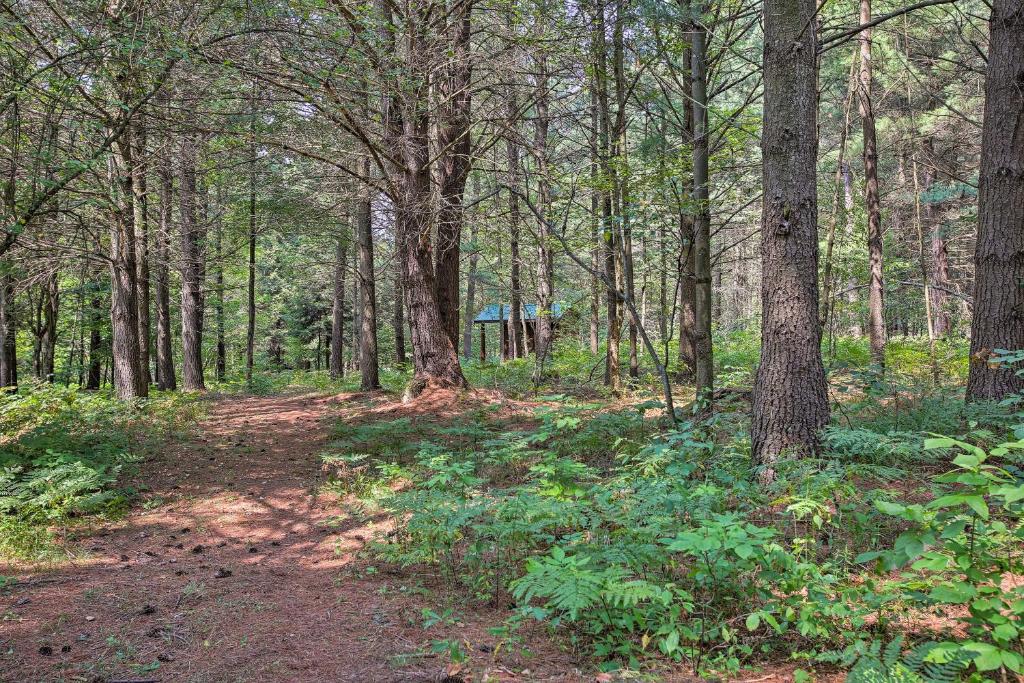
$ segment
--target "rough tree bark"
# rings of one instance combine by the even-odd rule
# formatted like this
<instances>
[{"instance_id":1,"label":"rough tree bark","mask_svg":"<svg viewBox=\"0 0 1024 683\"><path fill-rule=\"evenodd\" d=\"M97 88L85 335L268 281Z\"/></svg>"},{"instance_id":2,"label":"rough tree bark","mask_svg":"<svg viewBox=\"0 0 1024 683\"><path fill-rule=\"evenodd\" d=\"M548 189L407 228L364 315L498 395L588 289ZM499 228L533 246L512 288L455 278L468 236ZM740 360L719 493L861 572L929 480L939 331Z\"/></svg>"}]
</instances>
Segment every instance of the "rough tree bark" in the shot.
<instances>
[{"instance_id":1,"label":"rough tree bark","mask_svg":"<svg viewBox=\"0 0 1024 683\"><path fill-rule=\"evenodd\" d=\"M409 25L404 28L401 44L394 40L394 33L390 24L385 27L386 38L395 42L395 53L414 76L412 91L385 93L384 120L384 142L397 160L389 170L395 216L395 239L403 289L411 325L414 377L409 394L417 394L429 385L454 388L468 386L459 364L457 347L445 326L437 301L431 243L432 232L430 158L430 121L426 105L428 80L422 72L433 60L428 39L428 8L416 6L406 18Z\"/></svg>"},{"instance_id":2,"label":"rough tree bark","mask_svg":"<svg viewBox=\"0 0 1024 683\"><path fill-rule=\"evenodd\" d=\"M616 108L615 127L616 187L620 233L619 237L622 268L623 289L631 300L635 300L635 286L632 232L630 185L628 158L626 101L628 87L625 75L625 61L624 28L626 19L624 0L616 0L613 30L613 66L616 96ZM639 378L638 323L630 318L628 329L629 351L629 376L634 379Z\"/></svg>"},{"instance_id":3,"label":"rough tree bark","mask_svg":"<svg viewBox=\"0 0 1024 683\"><path fill-rule=\"evenodd\" d=\"M600 279L597 275L601 268L601 257L602 243L600 226L601 226L600 154L599 141L600 118L598 88L595 74L590 81L591 97L590 173L591 181L591 235L590 266L591 272L590 291L589 340L591 354L599 353L600 337L600 310L601 288Z\"/></svg>"},{"instance_id":4,"label":"rough tree bark","mask_svg":"<svg viewBox=\"0 0 1024 683\"><path fill-rule=\"evenodd\" d=\"M226 374L226 348L224 270L223 232L223 223L219 214L221 204L220 197L220 191L218 186L218 215L215 220L214 251L215 318L216 350L215 373L217 381L224 381Z\"/></svg>"},{"instance_id":5,"label":"rough tree bark","mask_svg":"<svg viewBox=\"0 0 1024 683\"><path fill-rule=\"evenodd\" d=\"M405 314L404 291L401 281L401 264L396 257L394 268L394 280L393 284L394 298L393 332L394 336L396 364L404 365L407 360L405 326Z\"/></svg>"},{"instance_id":6,"label":"rough tree bark","mask_svg":"<svg viewBox=\"0 0 1024 683\"><path fill-rule=\"evenodd\" d=\"M691 64L694 137L693 198L696 208L693 227L694 282L695 290L693 339L694 347L696 396L710 401L714 390L714 381L712 335L712 285L709 189L709 145L707 127L707 55L706 51L707 31L701 15L693 24L691 34ZM698 4L698 13L703 11Z\"/></svg>"},{"instance_id":7,"label":"rough tree bark","mask_svg":"<svg viewBox=\"0 0 1024 683\"><path fill-rule=\"evenodd\" d=\"M162 390L175 390L177 386L173 355L173 331L170 306L170 248L173 225L173 178L170 160L165 154L161 154L158 167L160 213L158 230L155 239L154 285L155 290L157 375L158 388Z\"/></svg>"},{"instance_id":8,"label":"rough tree bark","mask_svg":"<svg viewBox=\"0 0 1024 683\"><path fill-rule=\"evenodd\" d=\"M344 376L344 319L345 281L347 258L347 238L342 234L336 239L333 284L332 309L332 330L331 335L329 369L331 378L335 380Z\"/></svg>"},{"instance_id":9,"label":"rough tree bark","mask_svg":"<svg viewBox=\"0 0 1024 683\"><path fill-rule=\"evenodd\" d=\"M376 289L372 225L372 195L369 188L364 188L364 194L359 201L356 226L358 253L358 268L360 299L359 365L361 376L361 391L372 391L380 388L378 356ZM370 159L364 156L362 173L368 177L370 173Z\"/></svg>"},{"instance_id":10,"label":"rough tree bark","mask_svg":"<svg viewBox=\"0 0 1024 683\"><path fill-rule=\"evenodd\" d=\"M986 76L978 207L979 223L975 254L975 276L970 368L967 389L967 400L999 399L1024 389L1024 379L1015 372L1016 368L994 363L991 356L995 349L1024 350L1024 237L1024 98L1021 93L1024 70L1024 2L1020 0L994 0L991 4L990 43Z\"/></svg>"},{"instance_id":11,"label":"rough tree bark","mask_svg":"<svg viewBox=\"0 0 1024 683\"><path fill-rule=\"evenodd\" d=\"M932 286L929 290L933 320L933 330L936 338L946 337L951 331L952 322L948 305L950 281L948 248L942 224L937 215L936 204L929 196L937 177L934 159L934 148L932 136L927 136L922 141L922 150L924 169L922 191L925 196L922 201L922 220L929 233L931 263L930 282Z\"/></svg>"},{"instance_id":12,"label":"rough tree bark","mask_svg":"<svg viewBox=\"0 0 1024 683\"><path fill-rule=\"evenodd\" d=\"M102 380L102 352L103 348L102 325L103 314L102 301L99 295L100 283L95 281L91 299L90 316L90 335L88 357L89 362L85 387L89 390L99 390Z\"/></svg>"},{"instance_id":13,"label":"rough tree bark","mask_svg":"<svg viewBox=\"0 0 1024 683\"><path fill-rule=\"evenodd\" d=\"M48 382L54 381L58 318L60 297L58 273L55 269L47 277L40 287L40 296L41 318L38 360L36 370L37 379Z\"/></svg>"},{"instance_id":14,"label":"rough tree bark","mask_svg":"<svg viewBox=\"0 0 1024 683\"><path fill-rule=\"evenodd\" d=\"M198 145L195 133L185 133L181 139L180 152L180 179L181 267L182 367L182 388L187 391L205 391L202 354L202 347L205 303L204 282L205 263L203 229L197 218L197 165Z\"/></svg>"},{"instance_id":15,"label":"rough tree bark","mask_svg":"<svg viewBox=\"0 0 1024 683\"><path fill-rule=\"evenodd\" d=\"M883 240L877 164L878 160L875 118L872 99L872 31L869 27L860 32L860 66L858 78L859 109L862 122L863 136L863 159L865 178L865 206L868 220L867 231L867 242L869 262L868 313L868 330L872 363L884 368L886 336L884 313ZM872 17L871 0L860 0L860 20L863 25L870 22Z\"/></svg>"},{"instance_id":16,"label":"rough tree bark","mask_svg":"<svg viewBox=\"0 0 1024 683\"><path fill-rule=\"evenodd\" d=\"M252 390L255 354L256 300L256 266L257 232L257 150L255 142L249 144L248 231L248 244L246 310L247 315L245 362L245 376L247 387ZM256 131L256 106L258 94L256 83L254 81L250 98L249 125L250 137L254 139Z\"/></svg>"},{"instance_id":17,"label":"rough tree bark","mask_svg":"<svg viewBox=\"0 0 1024 683\"><path fill-rule=\"evenodd\" d=\"M536 291L537 295L535 329L536 379L544 374L545 365L551 352L554 334L554 322L552 308L554 297L554 272L552 247L548 220L538 221L537 238ZM537 171L538 203L542 215L546 220L550 215L552 200L551 181L549 173L549 152L548 139L550 123L550 90L547 53L541 51L536 56L535 67L536 89L535 100L536 116L534 128L534 150ZM543 32L538 21L538 31Z\"/></svg>"},{"instance_id":18,"label":"rough tree bark","mask_svg":"<svg viewBox=\"0 0 1024 683\"><path fill-rule=\"evenodd\" d=\"M763 210L761 240L762 278L762 327L761 360L755 379L751 427L753 459L760 469L759 478L763 483L773 480L777 459L787 450L806 453L818 450L818 431L828 423L829 412L825 374L820 352L821 329L818 314L818 250L816 174L817 146L817 41L814 23L816 0L766 0L764 11L764 105L762 141L763 167Z\"/></svg>"},{"instance_id":19,"label":"rough tree bark","mask_svg":"<svg viewBox=\"0 0 1024 683\"><path fill-rule=\"evenodd\" d=\"M14 305L14 278L6 269L8 264L0 263L0 387L16 387L17 383L16 324Z\"/></svg>"},{"instance_id":20,"label":"rough tree bark","mask_svg":"<svg viewBox=\"0 0 1024 683\"><path fill-rule=\"evenodd\" d=\"M609 186L615 186L614 171L610 163L611 149L611 120L608 87L608 77L605 11L603 5L598 5L596 9L593 35L594 63L599 115L599 141L602 181L601 198L601 236L603 249L604 281L606 289L607 347L604 382L615 395L621 392L620 360L621 320L621 306L618 295L617 283L620 279L617 254L619 248L612 206L613 198Z\"/></svg>"},{"instance_id":21,"label":"rough tree bark","mask_svg":"<svg viewBox=\"0 0 1024 683\"><path fill-rule=\"evenodd\" d=\"M521 216L518 191L520 182L520 151L517 137L516 118L519 114L518 103L514 87L509 89L507 104L507 124L509 131L506 143L506 150L508 169L508 180L511 190L508 197L509 206L510 264L510 319L512 351L515 358L522 358L526 356L522 310L521 256L520 252Z\"/></svg>"},{"instance_id":22,"label":"rough tree bark","mask_svg":"<svg viewBox=\"0 0 1024 683\"><path fill-rule=\"evenodd\" d=\"M436 296L442 323L454 348L458 348L459 342L461 232L464 220L464 197L467 180L472 166L471 131L472 93L471 88L472 62L470 54L471 20L474 0L464 0L455 4L456 9L449 18L447 62L434 85L440 101L437 129L439 188L438 222L436 229L436 264L435 280Z\"/></svg>"},{"instance_id":23,"label":"rough tree bark","mask_svg":"<svg viewBox=\"0 0 1024 683\"><path fill-rule=\"evenodd\" d=\"M112 363L113 380L118 398L129 399L147 396L149 386L142 377L138 330L137 276L133 196L131 135L127 132L113 145L108 164L111 198L110 256L109 261L111 280Z\"/></svg>"},{"instance_id":24,"label":"rough tree bark","mask_svg":"<svg viewBox=\"0 0 1024 683\"><path fill-rule=\"evenodd\" d=\"M146 127L144 121L140 120L132 124L133 162L132 170L134 199L133 203L136 234L136 249L138 326L140 361L140 372L142 379L148 386L151 382L150 367L151 350L150 279L150 254L149 241L148 188L147 184L148 166Z\"/></svg>"},{"instance_id":25,"label":"rough tree bark","mask_svg":"<svg viewBox=\"0 0 1024 683\"><path fill-rule=\"evenodd\" d=\"M473 334L473 321L476 304L477 272L479 256L479 250L477 244L477 230L474 222L471 226L470 240L471 248L469 259L469 268L467 274L467 284L463 318L463 357L468 360L472 360Z\"/></svg>"}]
</instances>

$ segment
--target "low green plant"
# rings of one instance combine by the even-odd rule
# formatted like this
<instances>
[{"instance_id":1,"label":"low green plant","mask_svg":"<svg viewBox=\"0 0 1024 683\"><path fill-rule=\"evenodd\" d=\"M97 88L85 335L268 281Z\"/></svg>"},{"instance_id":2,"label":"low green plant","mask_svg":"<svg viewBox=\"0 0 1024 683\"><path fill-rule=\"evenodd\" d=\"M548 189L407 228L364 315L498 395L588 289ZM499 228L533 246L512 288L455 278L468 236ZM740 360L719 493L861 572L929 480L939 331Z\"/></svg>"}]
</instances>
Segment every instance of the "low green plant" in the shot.
<instances>
[{"instance_id":1,"label":"low green plant","mask_svg":"<svg viewBox=\"0 0 1024 683\"><path fill-rule=\"evenodd\" d=\"M890 550L866 552L857 559L876 562L883 569L903 569L902 575L887 588L913 609L938 613L964 628L969 638L939 642L934 649L949 661L959 657L970 661L979 672L1006 670L1020 675L1024 670L1024 589L1015 579L1024 573L1024 481L999 463L1019 463L1024 441L1007 442L988 451L972 444L946 437L936 437L925 441L925 449L960 452L951 461L956 468L935 478L936 496L927 503L876 502L880 512L905 520L910 527L898 537Z\"/></svg>"},{"instance_id":2,"label":"low green plant","mask_svg":"<svg viewBox=\"0 0 1024 683\"><path fill-rule=\"evenodd\" d=\"M45 384L25 384L17 392L0 394L0 481L0 556L24 559L42 559L54 552L59 533L90 516L114 516L125 509L135 492L121 485L122 475L138 461L140 453L189 426L199 411L194 398L172 395L157 395L147 401L121 402L108 393L82 391L75 387Z\"/></svg>"}]
</instances>

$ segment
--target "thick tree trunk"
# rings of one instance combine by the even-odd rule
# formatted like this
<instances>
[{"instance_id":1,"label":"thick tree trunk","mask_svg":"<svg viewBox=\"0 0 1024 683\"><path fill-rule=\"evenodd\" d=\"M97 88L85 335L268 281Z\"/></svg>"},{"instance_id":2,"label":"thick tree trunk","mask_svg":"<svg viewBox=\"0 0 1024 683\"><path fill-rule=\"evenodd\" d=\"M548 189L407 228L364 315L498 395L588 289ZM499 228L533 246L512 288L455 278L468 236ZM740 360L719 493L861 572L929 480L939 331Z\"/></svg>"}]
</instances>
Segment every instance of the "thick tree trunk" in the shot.
<instances>
[{"instance_id":1,"label":"thick tree trunk","mask_svg":"<svg viewBox=\"0 0 1024 683\"><path fill-rule=\"evenodd\" d=\"M875 119L872 98L872 32L870 28L860 32L860 65L858 89L860 112L863 130L863 158L865 177L865 206L868 220L867 231L867 242L869 262L868 315L869 344L873 363L884 368L886 336L884 313L883 240L877 164L878 160ZM871 0L860 0L860 20L863 25L872 18Z\"/></svg>"},{"instance_id":2,"label":"thick tree trunk","mask_svg":"<svg viewBox=\"0 0 1024 683\"><path fill-rule=\"evenodd\" d=\"M337 379L344 376L344 332L345 279L347 262L347 237L340 236L336 239L332 305L332 325L329 368L331 379Z\"/></svg>"},{"instance_id":3,"label":"thick tree trunk","mask_svg":"<svg viewBox=\"0 0 1024 683\"><path fill-rule=\"evenodd\" d=\"M359 360L362 391L372 391L380 388L378 356L376 289L372 227L372 198L367 188L366 196L360 199L357 218L358 269L360 289L360 309ZM363 173L369 175L370 167L368 158L364 160Z\"/></svg>"},{"instance_id":4,"label":"thick tree trunk","mask_svg":"<svg viewBox=\"0 0 1024 683\"><path fill-rule=\"evenodd\" d=\"M126 133L113 147L113 153L109 161L109 173L112 205L110 248L112 346L112 376L118 398L129 399L147 396L148 386L142 376L138 329L137 276L132 173L132 147L130 135Z\"/></svg>"},{"instance_id":5,"label":"thick tree trunk","mask_svg":"<svg viewBox=\"0 0 1024 683\"><path fill-rule=\"evenodd\" d=\"M195 134L188 133L182 138L180 152L180 200L182 277L181 300L182 332L182 388L187 391L205 391L202 354L203 333L205 305L204 283L205 263L203 230L197 219L197 143Z\"/></svg>"},{"instance_id":6,"label":"thick tree trunk","mask_svg":"<svg viewBox=\"0 0 1024 683\"><path fill-rule=\"evenodd\" d=\"M158 388L162 390L175 390L177 386L173 354L173 330L170 305L170 247L173 224L173 180L170 162L166 156L161 156L158 167L160 208L159 225L155 242L155 275L154 280L157 323L156 336L157 374Z\"/></svg>"},{"instance_id":7,"label":"thick tree trunk","mask_svg":"<svg viewBox=\"0 0 1024 683\"><path fill-rule=\"evenodd\" d=\"M774 479L776 462L783 452L814 453L819 445L818 431L828 423L829 412L825 374L820 352L821 331L818 310L818 246L816 173L817 151L817 41L814 23L816 0L767 0L764 9L764 111L762 140L763 168L763 210L761 240L762 273L762 328L761 361L755 380L751 426L753 462L760 467L759 478L764 482Z\"/></svg>"},{"instance_id":8,"label":"thick tree trunk","mask_svg":"<svg viewBox=\"0 0 1024 683\"><path fill-rule=\"evenodd\" d=\"M8 264L0 263L0 387L17 387L16 322L14 306L14 285L13 276L4 270Z\"/></svg>"},{"instance_id":9,"label":"thick tree trunk","mask_svg":"<svg viewBox=\"0 0 1024 683\"><path fill-rule=\"evenodd\" d=\"M990 43L986 76L978 207L979 223L975 254L975 278L970 367L966 396L969 400L1000 399L1024 389L1024 379L1016 373L1017 367L1008 367L992 362L992 354L995 349L1024 350L1024 238L1024 97L1020 94L1024 69L1024 3L1020 0L993 0L990 21Z\"/></svg>"},{"instance_id":10,"label":"thick tree trunk","mask_svg":"<svg viewBox=\"0 0 1024 683\"><path fill-rule=\"evenodd\" d=\"M695 321L693 340L695 360L695 380L697 397L709 400L713 394L712 299L712 283L709 190L709 146L707 130L707 87L706 49L707 31L699 19L694 23L691 35L691 61L694 138L694 191L693 198L696 205L693 246L694 260L695 301L694 309Z\"/></svg>"},{"instance_id":11,"label":"thick tree trunk","mask_svg":"<svg viewBox=\"0 0 1024 683\"><path fill-rule=\"evenodd\" d=\"M134 199L134 218L136 233L136 248L138 327L141 373L142 379L148 386L151 382L150 367L151 330L150 299L150 271L148 193L147 172L148 166L146 129L142 120L133 124L134 162L132 170Z\"/></svg>"},{"instance_id":12,"label":"thick tree trunk","mask_svg":"<svg viewBox=\"0 0 1024 683\"><path fill-rule=\"evenodd\" d=\"M426 105L428 80L422 72L434 59L426 36L429 20L426 7L419 7L399 45L390 29L384 29L384 39L394 42L406 68L414 74L415 92L386 93L384 129L386 144L398 160L389 171L394 192L396 254L401 270L401 279L410 320L415 381L411 393L417 393L428 385L444 387L468 387L459 364L457 345L446 327L438 304L431 244L432 224L431 207L430 146L429 142L430 122Z\"/></svg>"},{"instance_id":13,"label":"thick tree trunk","mask_svg":"<svg viewBox=\"0 0 1024 683\"><path fill-rule=\"evenodd\" d=\"M439 208L438 213L435 284L437 301L443 325L455 349L459 344L459 316L461 237L464 215L463 203L466 184L472 165L471 128L471 86L472 64L470 53L471 19L474 0L465 0L455 5L460 9L450 18L447 64L435 86L440 102L437 126L437 142L439 150Z\"/></svg>"}]
</instances>

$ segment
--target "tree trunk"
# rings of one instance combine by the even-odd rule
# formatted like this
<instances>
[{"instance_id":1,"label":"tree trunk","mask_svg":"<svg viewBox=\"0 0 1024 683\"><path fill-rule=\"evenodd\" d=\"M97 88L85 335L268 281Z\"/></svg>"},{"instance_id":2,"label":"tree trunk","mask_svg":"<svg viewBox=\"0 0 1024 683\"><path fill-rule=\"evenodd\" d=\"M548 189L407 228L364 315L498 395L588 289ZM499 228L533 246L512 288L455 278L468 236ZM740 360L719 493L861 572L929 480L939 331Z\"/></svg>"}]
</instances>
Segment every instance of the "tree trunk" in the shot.
<instances>
[{"instance_id":1,"label":"tree trunk","mask_svg":"<svg viewBox=\"0 0 1024 683\"><path fill-rule=\"evenodd\" d=\"M476 223L471 224L471 251L469 257L469 269L467 273L467 287L463 320L463 357L468 360L472 360L473 334L473 322L476 304L477 273L479 254Z\"/></svg>"},{"instance_id":2,"label":"tree trunk","mask_svg":"<svg viewBox=\"0 0 1024 683\"><path fill-rule=\"evenodd\" d=\"M137 274L133 198L131 135L127 133L112 147L113 153L108 162L112 211L110 247L112 348L112 377L118 397L124 400L147 396L148 386L142 377L138 329Z\"/></svg>"},{"instance_id":3,"label":"tree trunk","mask_svg":"<svg viewBox=\"0 0 1024 683\"><path fill-rule=\"evenodd\" d=\"M426 7L419 7L410 27L403 35L401 45L394 44L406 66L414 76L415 92L386 93L384 129L385 141L397 161L389 170L394 191L396 255L400 264L402 285L410 319L415 383L410 388L416 393L431 384L442 387L468 387L460 367L456 345L445 326L437 298L430 237L432 232L431 210L430 146L429 142L430 124L426 103L429 78L418 78L432 61L426 36L428 20ZM394 34L386 28L386 39L394 41Z\"/></svg>"},{"instance_id":4,"label":"tree trunk","mask_svg":"<svg viewBox=\"0 0 1024 683\"><path fill-rule=\"evenodd\" d=\"M509 205L510 263L510 315L512 351L515 358L522 358L526 356L524 336L521 270L522 262L520 251L521 221L522 220L518 192L520 188L520 152L517 133L518 102L514 88L510 88L507 103L508 112L506 121L510 131L506 144L508 171L508 181L511 188L508 198Z\"/></svg>"},{"instance_id":5,"label":"tree trunk","mask_svg":"<svg viewBox=\"0 0 1024 683\"><path fill-rule=\"evenodd\" d=\"M471 23L473 0L465 0L455 5L460 9L450 19L447 64L434 86L440 99L437 127L437 142L439 150L439 207L438 214L435 285L437 302L443 325L455 349L459 346L459 317L461 234L464 218L464 194L472 163L471 130L471 86L472 64L470 53Z\"/></svg>"},{"instance_id":6,"label":"tree trunk","mask_svg":"<svg viewBox=\"0 0 1024 683\"><path fill-rule=\"evenodd\" d=\"M14 282L11 273L5 272L8 264L0 262L0 387L17 387L16 322L14 307Z\"/></svg>"},{"instance_id":7,"label":"tree trunk","mask_svg":"<svg viewBox=\"0 0 1024 683\"><path fill-rule=\"evenodd\" d=\"M627 139L626 94L624 30L625 20L625 0L616 0L613 36L613 66L616 94L616 112L615 125L616 189L618 200L618 222L620 229L619 243L622 265L621 275L623 282L623 290L630 300L635 300L635 286L632 232L630 186ZM630 317L628 327L629 351L629 377L635 379L639 377L638 323Z\"/></svg>"},{"instance_id":8,"label":"tree trunk","mask_svg":"<svg viewBox=\"0 0 1024 683\"><path fill-rule=\"evenodd\" d=\"M816 166L817 158L817 39L813 22L816 0L766 0L764 15L763 204L761 240L762 278L762 327L761 360L755 379L751 427L753 462L760 467L759 478L763 483L774 479L777 460L783 452L814 453L819 447L818 431L827 424L829 416L826 381L820 351L821 330L818 312L818 248Z\"/></svg>"},{"instance_id":9,"label":"tree trunk","mask_svg":"<svg viewBox=\"0 0 1024 683\"><path fill-rule=\"evenodd\" d=\"M182 386L185 391L205 391L202 354L205 299L204 292L204 241L203 230L197 219L197 142L195 133L186 133L182 139L180 150L180 199L182 277L181 300L182 332Z\"/></svg>"},{"instance_id":10,"label":"tree trunk","mask_svg":"<svg viewBox=\"0 0 1024 683\"><path fill-rule=\"evenodd\" d=\"M365 197L360 198L357 219L358 266L361 311L360 315L359 358L362 391L372 391L380 388L379 377L375 275L372 227L372 197L368 188L365 188ZM364 158L363 172L367 177L370 172L369 158Z\"/></svg>"},{"instance_id":11,"label":"tree trunk","mask_svg":"<svg viewBox=\"0 0 1024 683\"><path fill-rule=\"evenodd\" d=\"M158 387L162 390L175 390L177 386L173 356L172 325L170 305L170 247L173 224L173 180L170 160L163 154L159 161L158 173L160 185L159 190L160 207L159 226L155 242L155 297L157 321L156 342Z\"/></svg>"},{"instance_id":12,"label":"tree trunk","mask_svg":"<svg viewBox=\"0 0 1024 683\"><path fill-rule=\"evenodd\" d=\"M215 251L215 305L216 349L215 375L218 382L223 382L226 375L226 348L224 270L223 231L223 223L219 215L215 223L214 247ZM218 214L222 202L218 201Z\"/></svg>"},{"instance_id":13,"label":"tree trunk","mask_svg":"<svg viewBox=\"0 0 1024 683\"><path fill-rule=\"evenodd\" d=\"M58 274L55 270L47 278L41 287L42 323L42 335L40 339L40 354L39 367L37 376L41 381L54 382L58 316L59 312L59 287Z\"/></svg>"},{"instance_id":14,"label":"tree trunk","mask_svg":"<svg viewBox=\"0 0 1024 683\"><path fill-rule=\"evenodd\" d=\"M875 122L872 99L872 30L868 28L860 32L860 65L858 89L860 112L863 130L863 158L865 177L865 201L868 221L867 230L867 242L869 261L869 280L868 297L869 317L868 324L869 340L872 362L880 367L884 367L886 335L884 312L883 251L883 240L877 166L878 161ZM871 0L860 0L860 20L863 25L872 18Z\"/></svg>"},{"instance_id":15,"label":"tree trunk","mask_svg":"<svg viewBox=\"0 0 1024 683\"><path fill-rule=\"evenodd\" d=\"M102 302L97 290L91 299L90 322L90 334L88 358L89 362L86 380L86 390L99 390L103 377L103 366L101 354L103 346L102 327Z\"/></svg>"},{"instance_id":16,"label":"tree trunk","mask_svg":"<svg viewBox=\"0 0 1024 683\"><path fill-rule=\"evenodd\" d=\"M329 368L331 379L338 379L344 376L344 332L345 277L347 262L347 237L340 236L336 239L332 307L332 325Z\"/></svg>"},{"instance_id":17,"label":"tree trunk","mask_svg":"<svg viewBox=\"0 0 1024 683\"><path fill-rule=\"evenodd\" d=\"M554 282L553 257L548 219L550 215L552 201L548 143L550 120L550 102L548 60L546 53L542 52L536 56L536 116L534 132L534 151L536 159L539 210L545 220L539 221L537 228L537 262L536 279L537 295L535 329L536 379L543 376L545 365L552 350L554 324L552 308L554 297Z\"/></svg>"},{"instance_id":18,"label":"tree trunk","mask_svg":"<svg viewBox=\"0 0 1024 683\"><path fill-rule=\"evenodd\" d=\"M935 202L931 199L930 194L936 179L936 172L934 164L934 151L932 137L927 135L922 141L924 172L922 191L925 196L922 200L922 219L925 229L929 232L931 263L930 282L932 286L929 290L933 320L933 330L936 338L946 337L951 331L952 325L948 304L950 282L948 248L941 221L937 220Z\"/></svg>"},{"instance_id":19,"label":"tree trunk","mask_svg":"<svg viewBox=\"0 0 1024 683\"><path fill-rule=\"evenodd\" d=\"M695 322L693 340L694 344L696 393L699 398L710 400L713 394L712 289L709 184L709 147L707 131L707 91L706 47L707 33L700 17L693 25L691 35L691 62L694 139L694 191L693 198L696 205L693 248L694 256L695 302L694 308Z\"/></svg>"},{"instance_id":20,"label":"tree trunk","mask_svg":"<svg viewBox=\"0 0 1024 683\"><path fill-rule=\"evenodd\" d=\"M612 202L613 198L608 186L615 187L614 169L610 163L611 149L611 119L609 102L605 11L603 5L597 5L593 33L594 65L600 123L598 132L601 164L602 185L601 194L602 238L607 315L607 347L604 382L616 396L621 390L620 361L619 345L621 337L621 325L620 306L616 285L620 278L617 266L618 241L614 221Z\"/></svg>"},{"instance_id":21,"label":"tree trunk","mask_svg":"<svg viewBox=\"0 0 1024 683\"><path fill-rule=\"evenodd\" d=\"M404 289L401 282L401 264L396 253L395 258L393 291L394 289L394 306L393 327L396 363L403 366L407 361L405 326L405 314Z\"/></svg>"},{"instance_id":22,"label":"tree trunk","mask_svg":"<svg viewBox=\"0 0 1024 683\"><path fill-rule=\"evenodd\" d=\"M590 137L591 215L591 234L590 267L592 273L590 277L590 321L589 340L591 354L598 354L600 345L600 308L601 290L600 279L597 275L601 269L601 252L602 248L601 225L601 150L599 144L600 115L597 77L595 73L591 79L591 133Z\"/></svg>"},{"instance_id":23,"label":"tree trunk","mask_svg":"<svg viewBox=\"0 0 1024 683\"><path fill-rule=\"evenodd\" d=\"M978 207L979 223L975 254L975 277L971 342L971 359L967 390L968 400L999 399L1024 389L1024 379L1016 373L1017 368L994 363L991 357L995 349L1024 350L1024 237L1024 99L1021 95L1021 79L1024 72L1024 4L1019 0L993 0L990 21L990 43L986 76Z\"/></svg>"},{"instance_id":24,"label":"tree trunk","mask_svg":"<svg viewBox=\"0 0 1024 683\"><path fill-rule=\"evenodd\" d=\"M257 150L254 142L249 145L249 165L248 248L247 271L247 320L245 374L247 387L251 390L253 378L255 349L256 305L255 301L256 273L257 221ZM255 136L256 120L256 86L254 82L252 95L250 99L250 116L249 127L251 136Z\"/></svg>"},{"instance_id":25,"label":"tree trunk","mask_svg":"<svg viewBox=\"0 0 1024 683\"><path fill-rule=\"evenodd\" d=\"M352 251L351 270L353 276L351 281L352 323L349 330L351 334L349 347L351 351L349 362L353 371L360 369L360 355L359 357L361 330L361 301L359 269L359 258L358 243ZM353 232L357 239L358 228L354 227Z\"/></svg>"},{"instance_id":26,"label":"tree trunk","mask_svg":"<svg viewBox=\"0 0 1024 683\"><path fill-rule=\"evenodd\" d=\"M846 212L840 209L845 206L840 202L844 183L848 183L848 172L846 162L846 148L848 139L852 106L857 80L857 60L856 54L852 60L844 106L844 122L840 134L838 149L838 158L835 173L833 191L833 205L828 228L826 252L822 280L823 285L821 322L823 329L830 329L833 311L833 254L837 231L841 214Z\"/></svg>"},{"instance_id":27,"label":"tree trunk","mask_svg":"<svg viewBox=\"0 0 1024 683\"><path fill-rule=\"evenodd\" d=\"M134 198L134 218L136 233L136 248L138 327L141 374L142 380L148 386L151 382L150 368L151 328L150 301L150 270L148 196L147 171L148 166L146 129L142 120L133 124L134 162L132 170Z\"/></svg>"}]
</instances>

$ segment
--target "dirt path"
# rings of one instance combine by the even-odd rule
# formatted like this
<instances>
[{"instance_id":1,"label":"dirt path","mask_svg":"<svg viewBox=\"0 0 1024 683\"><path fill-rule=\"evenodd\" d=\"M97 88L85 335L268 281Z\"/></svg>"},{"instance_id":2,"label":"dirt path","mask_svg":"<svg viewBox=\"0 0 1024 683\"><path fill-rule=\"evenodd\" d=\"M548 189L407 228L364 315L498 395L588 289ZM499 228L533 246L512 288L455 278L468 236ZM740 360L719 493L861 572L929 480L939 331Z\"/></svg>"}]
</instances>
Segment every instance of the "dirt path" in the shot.
<instances>
[{"instance_id":1,"label":"dirt path","mask_svg":"<svg viewBox=\"0 0 1024 683\"><path fill-rule=\"evenodd\" d=\"M223 399L215 401L192 442L175 444L142 466L140 479L150 486L149 504L131 513L122 523L101 528L81 542L86 557L54 570L20 575L14 589L0 595L0 681L394 681L443 680L443 660L412 656L431 640L423 633L420 606L381 578L363 579L352 559L375 529L338 521L338 510L331 497L316 497L320 466L317 455L327 441L331 418L337 418L350 398L307 395ZM460 629L486 633L486 622L475 627L459 623ZM532 680L520 671L508 679Z\"/></svg>"}]
</instances>

